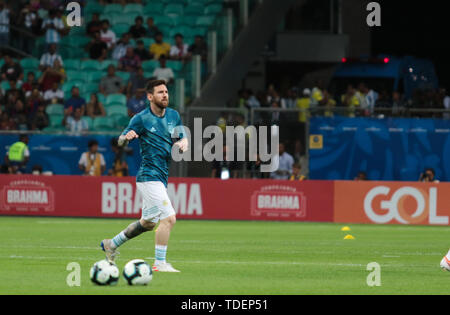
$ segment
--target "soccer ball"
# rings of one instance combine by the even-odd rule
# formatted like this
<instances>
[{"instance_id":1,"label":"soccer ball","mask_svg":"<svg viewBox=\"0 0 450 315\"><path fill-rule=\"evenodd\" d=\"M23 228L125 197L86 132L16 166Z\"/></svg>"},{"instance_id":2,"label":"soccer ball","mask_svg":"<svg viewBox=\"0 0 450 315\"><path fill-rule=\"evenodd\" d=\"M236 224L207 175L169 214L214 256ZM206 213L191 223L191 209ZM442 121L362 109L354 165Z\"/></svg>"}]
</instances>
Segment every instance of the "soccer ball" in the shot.
<instances>
[{"instance_id":1,"label":"soccer ball","mask_svg":"<svg viewBox=\"0 0 450 315\"><path fill-rule=\"evenodd\" d=\"M90 271L90 278L93 283L97 285L103 285L101 286L110 285L116 285L118 282L120 273L119 270L115 264L111 263L106 260L97 261L93 266Z\"/></svg>"},{"instance_id":2,"label":"soccer ball","mask_svg":"<svg viewBox=\"0 0 450 315\"><path fill-rule=\"evenodd\" d=\"M136 259L127 263L124 268L123 273L124 277L129 285L147 285L152 279L152 269L150 265L146 262L140 259Z\"/></svg>"}]
</instances>

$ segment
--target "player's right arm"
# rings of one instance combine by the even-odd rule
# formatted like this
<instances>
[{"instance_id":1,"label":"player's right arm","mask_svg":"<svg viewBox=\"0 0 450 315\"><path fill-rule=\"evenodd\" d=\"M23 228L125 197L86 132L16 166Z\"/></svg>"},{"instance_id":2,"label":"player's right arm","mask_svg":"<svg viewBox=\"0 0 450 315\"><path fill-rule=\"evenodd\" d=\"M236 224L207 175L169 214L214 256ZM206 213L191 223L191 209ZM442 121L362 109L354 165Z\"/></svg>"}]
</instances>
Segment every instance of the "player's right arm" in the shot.
<instances>
[{"instance_id":1,"label":"player's right arm","mask_svg":"<svg viewBox=\"0 0 450 315\"><path fill-rule=\"evenodd\" d=\"M139 134L142 128L142 121L140 117L136 115L130 120L130 122L128 126L121 135L118 140L118 145L120 146L124 146L128 144L131 141L137 138L139 138Z\"/></svg>"}]
</instances>

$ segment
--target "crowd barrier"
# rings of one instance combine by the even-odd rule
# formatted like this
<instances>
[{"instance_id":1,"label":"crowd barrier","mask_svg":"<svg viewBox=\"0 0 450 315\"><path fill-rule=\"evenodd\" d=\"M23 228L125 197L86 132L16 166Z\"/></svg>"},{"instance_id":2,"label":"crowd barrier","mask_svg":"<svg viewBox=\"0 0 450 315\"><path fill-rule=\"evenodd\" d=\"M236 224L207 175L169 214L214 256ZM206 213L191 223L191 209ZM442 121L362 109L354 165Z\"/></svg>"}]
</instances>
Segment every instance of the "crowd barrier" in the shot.
<instances>
[{"instance_id":1,"label":"crowd barrier","mask_svg":"<svg viewBox=\"0 0 450 315\"><path fill-rule=\"evenodd\" d=\"M392 224L448 225L450 214L450 183L430 184L399 182L306 181L302 182L259 180L231 180L223 181L216 179L194 178L171 178L167 188L169 197L179 218L184 219L316 222L361 223ZM102 218L136 218L140 217L141 196L136 187L134 178L63 176L25 176L4 175L0 177L0 215L17 216L93 217Z\"/></svg>"}]
</instances>

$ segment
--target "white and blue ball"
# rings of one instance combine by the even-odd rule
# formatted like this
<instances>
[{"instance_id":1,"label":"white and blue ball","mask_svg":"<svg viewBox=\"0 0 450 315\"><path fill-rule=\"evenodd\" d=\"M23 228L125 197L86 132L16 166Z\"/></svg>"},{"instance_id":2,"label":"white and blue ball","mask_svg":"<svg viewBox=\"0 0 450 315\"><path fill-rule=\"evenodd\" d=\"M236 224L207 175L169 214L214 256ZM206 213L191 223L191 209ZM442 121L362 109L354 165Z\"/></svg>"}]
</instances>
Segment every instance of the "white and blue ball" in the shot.
<instances>
[{"instance_id":1,"label":"white and blue ball","mask_svg":"<svg viewBox=\"0 0 450 315\"><path fill-rule=\"evenodd\" d=\"M152 279L152 268L148 263L141 259L136 259L128 262L125 266L123 271L123 275L129 285L147 285Z\"/></svg>"},{"instance_id":2,"label":"white and blue ball","mask_svg":"<svg viewBox=\"0 0 450 315\"><path fill-rule=\"evenodd\" d=\"M113 286L117 284L119 280L120 273L118 268L115 264L111 263L106 260L97 261L93 266L90 271L90 279L94 284L104 286L109 285Z\"/></svg>"}]
</instances>

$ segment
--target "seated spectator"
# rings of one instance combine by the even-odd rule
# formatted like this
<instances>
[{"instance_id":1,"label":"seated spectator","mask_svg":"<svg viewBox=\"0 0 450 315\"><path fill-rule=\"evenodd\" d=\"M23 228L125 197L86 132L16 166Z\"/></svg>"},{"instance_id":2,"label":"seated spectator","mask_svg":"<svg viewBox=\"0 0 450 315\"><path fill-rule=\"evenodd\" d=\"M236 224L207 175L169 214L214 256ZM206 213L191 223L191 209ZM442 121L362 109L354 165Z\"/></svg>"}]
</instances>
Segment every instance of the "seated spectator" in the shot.
<instances>
[{"instance_id":1,"label":"seated spectator","mask_svg":"<svg viewBox=\"0 0 450 315\"><path fill-rule=\"evenodd\" d=\"M174 78L174 74L172 69L166 67L166 59L165 55L162 55L159 60L160 66L161 67L156 68L153 73L153 79L160 80L164 80L169 84L173 83Z\"/></svg>"},{"instance_id":2,"label":"seated spectator","mask_svg":"<svg viewBox=\"0 0 450 315\"><path fill-rule=\"evenodd\" d=\"M52 88L52 89L47 90L44 94L44 101L48 104L60 104L64 103L64 92L59 88L59 84L56 82L54 82Z\"/></svg>"},{"instance_id":3,"label":"seated spectator","mask_svg":"<svg viewBox=\"0 0 450 315\"><path fill-rule=\"evenodd\" d=\"M144 89L137 89L135 95L127 101L128 114L130 116L128 117L132 117L136 114L147 108L147 99L146 94Z\"/></svg>"},{"instance_id":4,"label":"seated spectator","mask_svg":"<svg viewBox=\"0 0 450 315\"><path fill-rule=\"evenodd\" d=\"M167 56L170 52L171 47L169 43L163 42L163 34L162 32L158 32L155 36L155 41L156 42L151 45L149 50L151 55L153 55L155 60L159 60L162 55Z\"/></svg>"},{"instance_id":5,"label":"seated spectator","mask_svg":"<svg viewBox=\"0 0 450 315\"><path fill-rule=\"evenodd\" d=\"M26 99L26 105L30 112L33 113L35 112L40 105L45 105L45 101L44 101L42 93L37 89L35 87L31 93Z\"/></svg>"},{"instance_id":6,"label":"seated spectator","mask_svg":"<svg viewBox=\"0 0 450 315\"><path fill-rule=\"evenodd\" d=\"M154 25L154 20L152 17L148 17L150 18L147 18L147 29L146 34L145 36L149 38L153 38L157 35L156 34L160 32L158 28Z\"/></svg>"},{"instance_id":7,"label":"seated spectator","mask_svg":"<svg viewBox=\"0 0 450 315\"><path fill-rule=\"evenodd\" d=\"M124 86L122 78L116 75L115 73L115 69L114 65L109 65L108 68L108 72L107 76L103 77L101 80L99 87L100 93L106 95L119 93L123 93L124 91Z\"/></svg>"},{"instance_id":8,"label":"seated spectator","mask_svg":"<svg viewBox=\"0 0 450 315\"><path fill-rule=\"evenodd\" d=\"M126 156L127 152L126 152L125 148L118 145L118 139L112 139L111 142L111 147L114 154L114 159L112 168L108 171L108 175L110 176L121 177L128 176L129 172L128 171L128 165L126 161Z\"/></svg>"},{"instance_id":9,"label":"seated spectator","mask_svg":"<svg viewBox=\"0 0 450 315\"><path fill-rule=\"evenodd\" d=\"M57 44L61 41L61 36L65 34L65 26L62 19L58 17L58 13L56 9L50 9L49 12L48 18L45 19L42 24L42 28L45 32L45 39L47 44Z\"/></svg>"},{"instance_id":10,"label":"seated spectator","mask_svg":"<svg viewBox=\"0 0 450 315\"><path fill-rule=\"evenodd\" d=\"M23 70L20 64L14 61L9 55L5 55L4 58L4 63L0 70L1 74L1 79L4 80L9 80L7 81L13 80L21 82L23 80L24 74L23 75Z\"/></svg>"},{"instance_id":11,"label":"seated spectator","mask_svg":"<svg viewBox=\"0 0 450 315\"><path fill-rule=\"evenodd\" d=\"M172 46L170 50L170 59L183 61L189 57L188 46L188 45L184 43L183 39L184 39L182 35L178 33L174 37L175 41L175 45Z\"/></svg>"},{"instance_id":12,"label":"seated spectator","mask_svg":"<svg viewBox=\"0 0 450 315\"><path fill-rule=\"evenodd\" d=\"M27 80L22 85L22 90L25 94L25 97L27 97L32 94L31 93L33 89L37 89L39 86L37 80L36 81L34 72L29 71L27 75Z\"/></svg>"},{"instance_id":13,"label":"seated spectator","mask_svg":"<svg viewBox=\"0 0 450 315\"><path fill-rule=\"evenodd\" d=\"M87 24L86 31L87 35L93 37L96 32L100 32L100 31L102 27L102 20L101 22L100 17L99 13L95 12L92 14L92 18L91 21Z\"/></svg>"},{"instance_id":14,"label":"seated spectator","mask_svg":"<svg viewBox=\"0 0 450 315\"><path fill-rule=\"evenodd\" d=\"M139 67L137 71L133 73L131 73L130 78L127 85L127 97L129 98L133 95L134 95L137 89L145 89L146 84L148 80L144 77L144 71L142 67Z\"/></svg>"},{"instance_id":15,"label":"seated spectator","mask_svg":"<svg viewBox=\"0 0 450 315\"><path fill-rule=\"evenodd\" d=\"M10 115L5 111L3 111L0 116L0 130L7 130L5 131L13 130L17 130L16 127L14 120L10 118Z\"/></svg>"},{"instance_id":16,"label":"seated spectator","mask_svg":"<svg viewBox=\"0 0 450 315\"><path fill-rule=\"evenodd\" d=\"M322 106L326 107L324 114L325 117L334 117L334 111L336 107L336 101L331 97L330 93L326 90L324 90L323 93L323 97Z\"/></svg>"},{"instance_id":17,"label":"seated spectator","mask_svg":"<svg viewBox=\"0 0 450 315\"><path fill-rule=\"evenodd\" d=\"M139 16L135 18L135 24L130 27L128 32L131 34L132 38L137 39L145 36L147 32L146 28L143 25L143 18L140 16Z\"/></svg>"},{"instance_id":18,"label":"seated spectator","mask_svg":"<svg viewBox=\"0 0 450 315\"><path fill-rule=\"evenodd\" d=\"M272 179L281 180L287 180L291 177L294 161L293 157L288 153L285 150L285 144L280 142L279 147L279 153L277 157L279 161L279 165L278 170L275 171L270 174L270 178Z\"/></svg>"},{"instance_id":19,"label":"seated spectator","mask_svg":"<svg viewBox=\"0 0 450 315\"><path fill-rule=\"evenodd\" d=\"M6 108L8 108L9 104L13 103L17 100L24 102L25 98L23 91L19 88L17 86L17 81L13 80L9 80L10 89L5 92L4 101L5 105L6 103Z\"/></svg>"},{"instance_id":20,"label":"seated spectator","mask_svg":"<svg viewBox=\"0 0 450 315\"><path fill-rule=\"evenodd\" d=\"M107 51L108 53L108 47L107 45L101 38L100 32L95 32L93 35L93 39L89 42L85 49L85 50L89 52L90 59L101 61L105 60L108 56Z\"/></svg>"},{"instance_id":21,"label":"seated spectator","mask_svg":"<svg viewBox=\"0 0 450 315\"><path fill-rule=\"evenodd\" d=\"M420 174L420 176L419 181L422 182L435 183L439 183L439 181L435 176L435 170L432 168L426 168L423 173Z\"/></svg>"},{"instance_id":22,"label":"seated spectator","mask_svg":"<svg viewBox=\"0 0 450 315\"><path fill-rule=\"evenodd\" d=\"M291 181L303 181L307 178L305 176L301 174L301 165L298 163L294 163L292 169L292 174L289 179Z\"/></svg>"},{"instance_id":23,"label":"seated spectator","mask_svg":"<svg viewBox=\"0 0 450 315\"><path fill-rule=\"evenodd\" d=\"M22 101L18 99L15 103L13 108L9 111L10 114L12 119L14 120L15 124L17 130L28 130L28 120L29 114L30 114L25 105Z\"/></svg>"},{"instance_id":24,"label":"seated spectator","mask_svg":"<svg viewBox=\"0 0 450 315\"><path fill-rule=\"evenodd\" d=\"M83 174L87 176L100 176L104 173L106 169L106 165L103 154L98 152L98 142L95 140L91 140L88 144L89 150L81 155L79 162L79 167Z\"/></svg>"},{"instance_id":25,"label":"seated spectator","mask_svg":"<svg viewBox=\"0 0 450 315\"><path fill-rule=\"evenodd\" d=\"M31 126L31 130L41 130L49 126L49 119L48 115L45 110L45 106L43 103L38 106L36 111L32 117L31 120L30 124Z\"/></svg>"},{"instance_id":26,"label":"seated spectator","mask_svg":"<svg viewBox=\"0 0 450 315\"><path fill-rule=\"evenodd\" d=\"M119 70L129 72L135 72L141 65L141 61L139 57L140 56L135 55L134 50L134 48L130 46L126 50L126 54L119 61L119 67L118 65Z\"/></svg>"},{"instance_id":27,"label":"seated spectator","mask_svg":"<svg viewBox=\"0 0 450 315\"><path fill-rule=\"evenodd\" d=\"M43 71L47 68L53 66L55 60L59 61L61 65L63 65L63 61L61 56L57 53L57 48L56 44L50 44L47 53L43 54L40 60L39 70Z\"/></svg>"},{"instance_id":28,"label":"seated spectator","mask_svg":"<svg viewBox=\"0 0 450 315\"><path fill-rule=\"evenodd\" d=\"M129 41L130 41L130 37L131 37L129 33L124 33L121 38L118 42L114 49L112 53L112 58L116 60L120 60L122 57L126 55L126 52L128 48L133 48Z\"/></svg>"},{"instance_id":29,"label":"seated spectator","mask_svg":"<svg viewBox=\"0 0 450 315\"><path fill-rule=\"evenodd\" d=\"M53 66L46 69L38 81L41 90L45 92L53 87L53 83L57 83L60 84L65 80L66 76L65 71L60 63L58 59L55 59Z\"/></svg>"},{"instance_id":30,"label":"seated spectator","mask_svg":"<svg viewBox=\"0 0 450 315\"><path fill-rule=\"evenodd\" d=\"M97 95L94 93L92 93L89 101L86 106L86 115L94 119L94 118L98 117L102 117L106 116L106 112L104 107L103 105L98 99Z\"/></svg>"},{"instance_id":31,"label":"seated spectator","mask_svg":"<svg viewBox=\"0 0 450 315\"><path fill-rule=\"evenodd\" d=\"M78 136L88 131L89 127L86 121L81 119L82 117L82 111L80 107L76 107L74 110L72 115L65 115L63 121L63 125L70 134Z\"/></svg>"},{"instance_id":32,"label":"seated spectator","mask_svg":"<svg viewBox=\"0 0 450 315\"><path fill-rule=\"evenodd\" d=\"M200 55L202 61L206 61L207 57L207 46L203 38L203 36L197 35L196 34L195 39L193 44L189 46L188 50L189 54L189 57L192 57L194 55Z\"/></svg>"},{"instance_id":33,"label":"seated spectator","mask_svg":"<svg viewBox=\"0 0 450 315\"><path fill-rule=\"evenodd\" d=\"M137 42L137 46L134 50L135 55L139 56L139 57L141 61L145 61L153 58L153 57L149 52L149 50L145 48L144 43L142 40L138 40Z\"/></svg>"},{"instance_id":34,"label":"seated spectator","mask_svg":"<svg viewBox=\"0 0 450 315\"><path fill-rule=\"evenodd\" d=\"M38 10L30 4L26 4L24 8L21 10L19 18L19 25L24 26L27 32L32 34L37 37L41 35L41 26L42 20L38 14ZM33 50L35 40L31 37L27 36L23 36L20 38L22 50L31 55Z\"/></svg>"},{"instance_id":35,"label":"seated spectator","mask_svg":"<svg viewBox=\"0 0 450 315\"><path fill-rule=\"evenodd\" d=\"M73 114L75 110L79 108L82 116L83 115L84 115L86 107L86 102L84 98L80 97L79 88L75 86L73 86L71 90L71 97L65 101L64 106L64 114L66 117Z\"/></svg>"},{"instance_id":36,"label":"seated spectator","mask_svg":"<svg viewBox=\"0 0 450 315\"><path fill-rule=\"evenodd\" d=\"M102 23L102 29L100 30L100 34L101 40L107 44L107 48L110 49L112 49L116 43L117 40L116 35L110 28L110 24L108 20L103 20Z\"/></svg>"},{"instance_id":37,"label":"seated spectator","mask_svg":"<svg viewBox=\"0 0 450 315\"><path fill-rule=\"evenodd\" d=\"M356 115L356 110L360 105L359 100L356 94L356 90L352 85L348 85L347 89L346 94L342 95L341 98L342 104L343 106L348 108L348 117L355 117Z\"/></svg>"}]
</instances>

